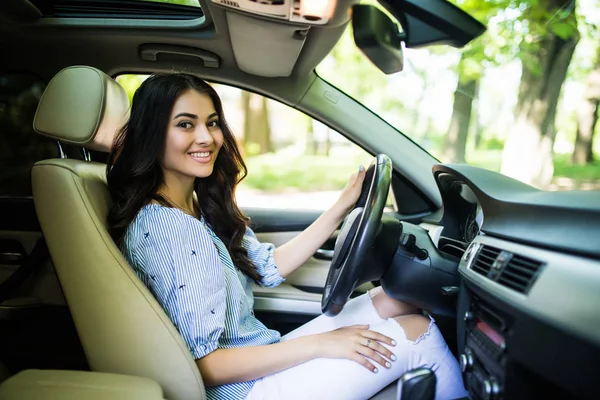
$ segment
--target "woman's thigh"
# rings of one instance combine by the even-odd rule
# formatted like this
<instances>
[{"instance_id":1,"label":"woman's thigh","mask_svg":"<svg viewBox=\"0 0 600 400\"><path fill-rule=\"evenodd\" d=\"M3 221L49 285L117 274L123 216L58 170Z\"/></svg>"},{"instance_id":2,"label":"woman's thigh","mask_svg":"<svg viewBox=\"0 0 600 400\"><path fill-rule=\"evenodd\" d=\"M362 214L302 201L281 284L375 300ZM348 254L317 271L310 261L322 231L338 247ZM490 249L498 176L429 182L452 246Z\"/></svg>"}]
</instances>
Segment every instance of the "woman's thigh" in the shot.
<instances>
[{"instance_id":1,"label":"woman's thigh","mask_svg":"<svg viewBox=\"0 0 600 400\"><path fill-rule=\"evenodd\" d=\"M371 329L393 338L397 341L397 345L389 348L396 356L398 360L391 362L391 368L386 368L376 363L379 372L374 373L355 362L343 359L331 359L319 358L266 377L257 381L248 398L252 400L274 400L278 399L295 400L317 400L321 399L334 400L364 400L368 399L399 377L410 368L413 359L412 350L400 325L392 318L371 326Z\"/></svg>"},{"instance_id":2,"label":"woman's thigh","mask_svg":"<svg viewBox=\"0 0 600 400\"><path fill-rule=\"evenodd\" d=\"M369 293L365 293L349 301L338 315L334 317L328 317L324 315L319 316L284 336L281 341L288 340L299 337L331 331L345 326L358 325L375 325L386 321L380 317L374 306Z\"/></svg>"},{"instance_id":3,"label":"woman's thigh","mask_svg":"<svg viewBox=\"0 0 600 400\"><path fill-rule=\"evenodd\" d=\"M398 345L389 348L397 359L391 362L391 368L386 368L376 364L379 372L375 373L352 361L344 359L332 359L318 358L258 380L249 395L247 400L275 400L279 399L294 400L322 399L333 400L367 400L406 372L417 367L431 368L435 373L438 383L436 387L436 399L440 400L461 398L467 396L462 380L457 361L449 350L439 330L431 318L428 330L415 340L408 340L404 327L405 321L392 319L374 321L374 317L370 329L395 339ZM283 338L290 339L289 335L293 334L297 337L310 334L320 333L343 326L363 323L359 315L355 318L345 317L334 324L319 317ZM367 298L357 298L354 306L357 315L361 310L369 316L368 307L370 299L367 293Z\"/></svg>"}]
</instances>

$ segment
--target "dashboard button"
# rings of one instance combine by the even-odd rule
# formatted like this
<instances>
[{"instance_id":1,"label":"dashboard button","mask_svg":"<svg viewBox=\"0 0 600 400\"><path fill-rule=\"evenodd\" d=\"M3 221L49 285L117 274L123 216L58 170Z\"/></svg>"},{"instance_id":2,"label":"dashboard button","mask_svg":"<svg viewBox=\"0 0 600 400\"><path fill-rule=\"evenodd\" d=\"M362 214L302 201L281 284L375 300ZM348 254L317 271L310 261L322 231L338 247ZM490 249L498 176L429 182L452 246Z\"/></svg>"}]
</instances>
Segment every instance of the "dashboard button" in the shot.
<instances>
[{"instance_id":1,"label":"dashboard button","mask_svg":"<svg viewBox=\"0 0 600 400\"><path fill-rule=\"evenodd\" d=\"M475 320L475 316L473 312L469 311L466 311L464 317L464 321L465 323L469 323Z\"/></svg>"},{"instance_id":2,"label":"dashboard button","mask_svg":"<svg viewBox=\"0 0 600 400\"><path fill-rule=\"evenodd\" d=\"M492 378L491 379L487 379L483 380L484 400L494 400L499 398L500 392L500 388L498 383Z\"/></svg>"},{"instance_id":3,"label":"dashboard button","mask_svg":"<svg viewBox=\"0 0 600 400\"><path fill-rule=\"evenodd\" d=\"M466 353L461 354L459 358L460 368L463 373L468 372L472 369L474 362L474 361L473 357L470 351L464 352Z\"/></svg>"}]
</instances>

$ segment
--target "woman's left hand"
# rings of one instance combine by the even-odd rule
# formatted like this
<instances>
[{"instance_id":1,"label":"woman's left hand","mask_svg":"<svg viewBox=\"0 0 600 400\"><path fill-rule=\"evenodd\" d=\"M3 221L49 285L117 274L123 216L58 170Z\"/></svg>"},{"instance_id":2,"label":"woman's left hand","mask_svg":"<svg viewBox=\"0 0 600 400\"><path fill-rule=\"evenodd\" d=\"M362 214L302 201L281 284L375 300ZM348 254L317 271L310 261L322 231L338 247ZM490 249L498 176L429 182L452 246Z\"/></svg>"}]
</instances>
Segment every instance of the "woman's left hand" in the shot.
<instances>
[{"instance_id":1,"label":"woman's left hand","mask_svg":"<svg viewBox=\"0 0 600 400\"><path fill-rule=\"evenodd\" d=\"M366 172L364 167L361 165L358 172L352 174L349 180L339 198L334 207L338 207L344 216L353 209L356 203L360 196Z\"/></svg>"}]
</instances>

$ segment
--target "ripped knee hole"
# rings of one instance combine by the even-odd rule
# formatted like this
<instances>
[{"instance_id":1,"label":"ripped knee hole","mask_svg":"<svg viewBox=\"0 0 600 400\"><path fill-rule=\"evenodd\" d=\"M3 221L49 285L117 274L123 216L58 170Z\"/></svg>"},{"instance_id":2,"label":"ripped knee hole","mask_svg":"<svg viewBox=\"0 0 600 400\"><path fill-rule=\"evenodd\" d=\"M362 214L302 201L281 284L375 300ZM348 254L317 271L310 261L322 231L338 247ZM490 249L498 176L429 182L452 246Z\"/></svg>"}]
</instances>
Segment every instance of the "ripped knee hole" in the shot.
<instances>
[{"instance_id":1,"label":"ripped knee hole","mask_svg":"<svg viewBox=\"0 0 600 400\"><path fill-rule=\"evenodd\" d=\"M412 314L410 315L406 315L395 317L394 316L394 320L399 323L405 332L406 338L411 341L416 341L420 337L424 335L428 332L430 324L430 319L422 315L416 314Z\"/></svg>"}]
</instances>

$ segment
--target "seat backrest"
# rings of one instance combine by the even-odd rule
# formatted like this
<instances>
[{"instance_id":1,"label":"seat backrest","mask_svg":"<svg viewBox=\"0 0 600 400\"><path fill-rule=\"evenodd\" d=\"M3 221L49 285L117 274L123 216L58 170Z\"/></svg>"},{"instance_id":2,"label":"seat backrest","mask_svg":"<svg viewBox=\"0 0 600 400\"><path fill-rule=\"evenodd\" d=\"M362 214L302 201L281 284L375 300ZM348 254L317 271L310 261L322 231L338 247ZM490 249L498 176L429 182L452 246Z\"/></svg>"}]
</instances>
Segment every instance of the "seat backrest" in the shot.
<instances>
[{"instance_id":1,"label":"seat backrest","mask_svg":"<svg viewBox=\"0 0 600 400\"><path fill-rule=\"evenodd\" d=\"M92 370L146 377L154 380L161 385L167 398L172 400L205 399L204 386L196 364L179 334L161 307L128 264L109 235L106 220L111 201L106 182L106 164L72 159L50 159L36 163L32 172L33 197L40 224L85 352ZM79 66L63 69L50 82L41 99L34 122L34 129L39 133L57 140L102 151L108 151L116 132L126 120L129 110L129 102L125 91L113 80L95 68Z\"/></svg>"}]
</instances>

